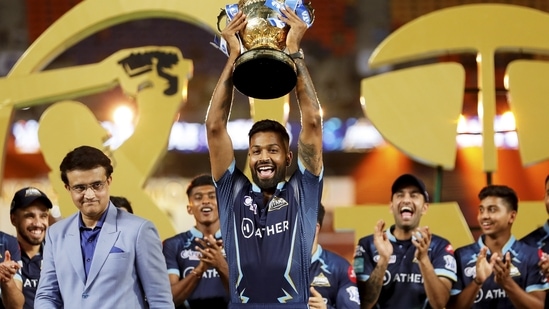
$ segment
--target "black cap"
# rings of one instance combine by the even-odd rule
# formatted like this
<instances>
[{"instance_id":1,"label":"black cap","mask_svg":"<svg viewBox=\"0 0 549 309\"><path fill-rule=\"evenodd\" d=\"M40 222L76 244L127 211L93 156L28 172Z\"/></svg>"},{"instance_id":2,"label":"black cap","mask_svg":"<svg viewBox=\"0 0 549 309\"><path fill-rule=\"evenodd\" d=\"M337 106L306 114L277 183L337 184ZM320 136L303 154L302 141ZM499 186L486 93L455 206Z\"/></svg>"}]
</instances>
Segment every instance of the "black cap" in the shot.
<instances>
[{"instance_id":1,"label":"black cap","mask_svg":"<svg viewBox=\"0 0 549 309\"><path fill-rule=\"evenodd\" d=\"M10 214L12 214L17 209L24 208L28 206L37 200L41 200L46 207L50 209L53 207L52 203L45 193L34 187L26 187L16 192L11 203Z\"/></svg>"},{"instance_id":2,"label":"black cap","mask_svg":"<svg viewBox=\"0 0 549 309\"><path fill-rule=\"evenodd\" d=\"M424 184L420 179L413 175L409 174L404 174L400 176L394 181L394 182L391 189L392 194L394 194L399 190L404 187L410 185L416 186L424 197L425 198L425 202L429 202L429 196Z\"/></svg>"}]
</instances>

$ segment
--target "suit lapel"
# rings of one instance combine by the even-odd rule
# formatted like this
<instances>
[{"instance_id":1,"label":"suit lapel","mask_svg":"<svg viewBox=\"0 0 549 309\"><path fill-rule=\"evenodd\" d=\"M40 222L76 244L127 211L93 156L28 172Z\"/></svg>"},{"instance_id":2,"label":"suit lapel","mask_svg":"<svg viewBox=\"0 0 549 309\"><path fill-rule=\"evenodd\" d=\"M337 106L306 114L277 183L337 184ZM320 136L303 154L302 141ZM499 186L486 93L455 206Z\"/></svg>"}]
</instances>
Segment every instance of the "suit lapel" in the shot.
<instances>
[{"instance_id":1,"label":"suit lapel","mask_svg":"<svg viewBox=\"0 0 549 309\"><path fill-rule=\"evenodd\" d=\"M86 282L85 275L85 271L83 261L81 245L80 239L79 220L79 213L77 213L71 220L68 227L66 236L67 246L68 252L73 254L68 254L69 259L79 279L84 283Z\"/></svg>"},{"instance_id":2,"label":"suit lapel","mask_svg":"<svg viewBox=\"0 0 549 309\"><path fill-rule=\"evenodd\" d=\"M105 262L109 254L111 249L114 245L117 239L120 232L117 230L116 219L117 213L117 209L113 205L109 205L108 212L103 225L101 229L94 253L92 262L88 276L88 279L86 283L86 287L94 281Z\"/></svg>"}]
</instances>

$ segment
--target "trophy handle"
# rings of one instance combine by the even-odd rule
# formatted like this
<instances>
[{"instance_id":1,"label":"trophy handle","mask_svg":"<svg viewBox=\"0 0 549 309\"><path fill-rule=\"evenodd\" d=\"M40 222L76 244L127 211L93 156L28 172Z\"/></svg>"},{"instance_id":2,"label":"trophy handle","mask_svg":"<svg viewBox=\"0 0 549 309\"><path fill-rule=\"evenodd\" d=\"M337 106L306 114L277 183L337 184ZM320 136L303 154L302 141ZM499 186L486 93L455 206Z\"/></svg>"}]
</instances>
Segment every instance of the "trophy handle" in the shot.
<instances>
[{"instance_id":1,"label":"trophy handle","mask_svg":"<svg viewBox=\"0 0 549 309\"><path fill-rule=\"evenodd\" d=\"M223 18L223 17L227 17L226 11L223 9L221 9L221 11L217 17L217 28L220 33L223 31L220 28L220 23Z\"/></svg>"}]
</instances>

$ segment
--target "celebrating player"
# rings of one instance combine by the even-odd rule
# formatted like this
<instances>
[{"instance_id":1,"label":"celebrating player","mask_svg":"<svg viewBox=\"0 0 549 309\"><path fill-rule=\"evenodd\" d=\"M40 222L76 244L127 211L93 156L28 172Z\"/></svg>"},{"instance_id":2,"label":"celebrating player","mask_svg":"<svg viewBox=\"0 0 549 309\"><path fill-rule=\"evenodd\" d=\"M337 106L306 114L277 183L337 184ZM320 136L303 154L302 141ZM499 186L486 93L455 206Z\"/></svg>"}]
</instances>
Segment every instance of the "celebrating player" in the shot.
<instances>
[{"instance_id":1,"label":"celebrating player","mask_svg":"<svg viewBox=\"0 0 549 309\"><path fill-rule=\"evenodd\" d=\"M428 209L428 194L422 181L413 175L405 174L397 178L392 185L390 209L394 217L395 224L385 231L385 221L381 220L376 225L374 234L360 239L355 254L354 265L357 276L361 304L361 308L438 308L444 308L450 296L450 290L452 282L456 281L456 266L452 247L447 240L431 233L428 227L419 227L421 217Z\"/></svg>"},{"instance_id":2,"label":"celebrating player","mask_svg":"<svg viewBox=\"0 0 549 309\"><path fill-rule=\"evenodd\" d=\"M483 188L478 195L480 202L479 210L477 218L483 233L477 242L457 249L455 253L458 265L458 280L453 289L453 295L449 303L449 308L496 308L501 309L521 308L540 309L544 307L545 291L549 288L538 268L538 250L519 241L511 233L512 226L518 211L518 198L513 189L502 185L490 185Z\"/></svg>"},{"instance_id":3,"label":"celebrating player","mask_svg":"<svg viewBox=\"0 0 549 309\"><path fill-rule=\"evenodd\" d=\"M292 162L293 155L289 143L290 139L285 127L277 121L263 120L255 123L249 133L249 147L248 156L253 184L236 166L232 142L227 130L227 124L233 100L232 70L235 61L240 54L240 45L236 33L246 26L246 16L238 12L221 34L229 45L229 58L213 94L206 119L206 124L212 174L216 182L221 225L229 266L231 308L273 308L283 303L291 303L284 308L308 308L311 255L317 213L322 187L322 124L321 109L303 57L296 57L297 77L296 93L301 115L301 131L298 143L298 167L289 180L285 180L287 168ZM283 8L281 20L290 26L286 42L288 52L294 54L298 52L301 39L308 27L292 10Z\"/></svg>"}]
</instances>

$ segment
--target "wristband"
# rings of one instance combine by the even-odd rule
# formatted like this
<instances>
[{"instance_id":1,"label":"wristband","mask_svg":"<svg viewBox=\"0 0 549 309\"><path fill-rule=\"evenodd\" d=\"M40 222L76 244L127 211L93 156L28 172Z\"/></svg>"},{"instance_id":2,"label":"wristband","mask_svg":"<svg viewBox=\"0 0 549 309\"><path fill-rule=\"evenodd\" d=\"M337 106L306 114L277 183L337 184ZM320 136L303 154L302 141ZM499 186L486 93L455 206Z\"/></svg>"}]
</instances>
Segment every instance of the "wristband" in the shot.
<instances>
[{"instance_id":1,"label":"wristband","mask_svg":"<svg viewBox=\"0 0 549 309\"><path fill-rule=\"evenodd\" d=\"M304 59L304 54L302 49L301 48L295 53L289 54L289 57L293 59L295 61L297 59Z\"/></svg>"},{"instance_id":2,"label":"wristband","mask_svg":"<svg viewBox=\"0 0 549 309\"><path fill-rule=\"evenodd\" d=\"M482 286L483 283L479 281L477 281L477 277L476 276L473 280L474 283L479 286Z\"/></svg>"}]
</instances>

